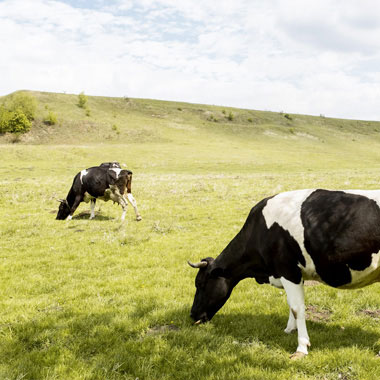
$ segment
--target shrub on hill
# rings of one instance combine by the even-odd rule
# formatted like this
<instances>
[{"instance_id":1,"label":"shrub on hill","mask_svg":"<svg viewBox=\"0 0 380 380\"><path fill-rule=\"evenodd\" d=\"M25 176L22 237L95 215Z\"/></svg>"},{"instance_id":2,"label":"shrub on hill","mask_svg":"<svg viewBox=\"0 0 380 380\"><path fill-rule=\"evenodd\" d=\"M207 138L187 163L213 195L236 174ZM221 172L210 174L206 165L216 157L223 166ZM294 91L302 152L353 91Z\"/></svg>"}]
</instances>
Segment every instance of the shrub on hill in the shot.
<instances>
[{"instance_id":1,"label":"shrub on hill","mask_svg":"<svg viewBox=\"0 0 380 380\"><path fill-rule=\"evenodd\" d=\"M24 92L18 92L7 97L4 102L4 106L7 110L15 112L18 111L24 114L27 118L30 121L34 120L37 107L37 103L36 99L32 96Z\"/></svg>"},{"instance_id":2,"label":"shrub on hill","mask_svg":"<svg viewBox=\"0 0 380 380\"><path fill-rule=\"evenodd\" d=\"M81 92L78 96L78 106L81 108L86 108L86 106L88 98L84 93L85 92Z\"/></svg>"},{"instance_id":3,"label":"shrub on hill","mask_svg":"<svg viewBox=\"0 0 380 380\"><path fill-rule=\"evenodd\" d=\"M8 110L1 106L0 111L0 132L3 133L7 132L14 133L24 133L29 131L31 127L31 122L26 116L20 109L13 111Z\"/></svg>"},{"instance_id":4,"label":"shrub on hill","mask_svg":"<svg viewBox=\"0 0 380 380\"><path fill-rule=\"evenodd\" d=\"M22 92L19 92L7 97L0 106L0 133L10 132L11 133L24 133L29 131L31 127L31 121L34 120L37 106L37 100L32 96Z\"/></svg>"},{"instance_id":5,"label":"shrub on hill","mask_svg":"<svg viewBox=\"0 0 380 380\"><path fill-rule=\"evenodd\" d=\"M44 123L47 125L55 125L57 122L57 117L55 113L51 111L49 111L47 115L46 115L44 119Z\"/></svg>"}]
</instances>

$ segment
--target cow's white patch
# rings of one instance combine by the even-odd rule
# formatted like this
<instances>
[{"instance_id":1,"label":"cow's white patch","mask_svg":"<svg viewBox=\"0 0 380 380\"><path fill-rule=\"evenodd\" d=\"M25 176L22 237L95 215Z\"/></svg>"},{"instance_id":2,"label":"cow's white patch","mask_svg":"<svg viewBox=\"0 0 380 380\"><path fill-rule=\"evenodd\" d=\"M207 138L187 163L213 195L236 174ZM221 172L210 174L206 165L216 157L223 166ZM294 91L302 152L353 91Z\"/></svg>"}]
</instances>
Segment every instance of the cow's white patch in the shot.
<instances>
[{"instance_id":1,"label":"cow's white patch","mask_svg":"<svg viewBox=\"0 0 380 380\"><path fill-rule=\"evenodd\" d=\"M270 276L269 279L269 283L273 286L277 288L283 288L283 285L280 278L275 278L272 276Z\"/></svg>"},{"instance_id":2,"label":"cow's white patch","mask_svg":"<svg viewBox=\"0 0 380 380\"><path fill-rule=\"evenodd\" d=\"M279 224L283 229L287 230L290 234L297 242L305 259L306 264L305 267L300 264L299 265L303 273L303 278L308 279L321 280L316 272L315 266L311 257L307 252L304 246L304 228L301 219L301 208L303 203L308 196L316 190L314 189L306 189L281 193L268 200L267 203L262 212L268 229L275 223Z\"/></svg>"},{"instance_id":3,"label":"cow's white patch","mask_svg":"<svg viewBox=\"0 0 380 380\"><path fill-rule=\"evenodd\" d=\"M87 175L88 173L89 172L85 169L81 171L80 178L81 184L83 184L83 177Z\"/></svg>"},{"instance_id":4,"label":"cow's white patch","mask_svg":"<svg viewBox=\"0 0 380 380\"><path fill-rule=\"evenodd\" d=\"M111 168L110 170L114 171L116 174L116 178L118 178L118 175L119 177L121 171L123 170L119 168Z\"/></svg>"},{"instance_id":5,"label":"cow's white patch","mask_svg":"<svg viewBox=\"0 0 380 380\"><path fill-rule=\"evenodd\" d=\"M355 270L350 269L351 276L352 278L351 282L338 288L347 289L351 289L360 288L380 281L380 251L377 253L372 253L372 260L370 266L361 271Z\"/></svg>"}]
</instances>

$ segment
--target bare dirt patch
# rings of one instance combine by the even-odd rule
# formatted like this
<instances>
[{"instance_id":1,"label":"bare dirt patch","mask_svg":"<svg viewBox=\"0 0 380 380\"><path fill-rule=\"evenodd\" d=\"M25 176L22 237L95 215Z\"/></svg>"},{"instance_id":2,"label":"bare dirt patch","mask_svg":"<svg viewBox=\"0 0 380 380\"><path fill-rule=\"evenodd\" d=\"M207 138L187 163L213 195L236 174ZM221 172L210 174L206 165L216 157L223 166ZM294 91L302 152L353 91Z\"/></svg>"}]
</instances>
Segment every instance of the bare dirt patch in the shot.
<instances>
[{"instance_id":1,"label":"bare dirt patch","mask_svg":"<svg viewBox=\"0 0 380 380\"><path fill-rule=\"evenodd\" d=\"M330 310L322 308L318 306L314 305L307 305L306 308L306 319L309 320L316 322L328 322L332 313Z\"/></svg>"},{"instance_id":2,"label":"bare dirt patch","mask_svg":"<svg viewBox=\"0 0 380 380\"><path fill-rule=\"evenodd\" d=\"M178 331L179 329L180 328L174 325L163 325L161 326L155 326L147 330L146 335L156 335L166 333L172 331Z\"/></svg>"},{"instance_id":3,"label":"bare dirt patch","mask_svg":"<svg viewBox=\"0 0 380 380\"><path fill-rule=\"evenodd\" d=\"M363 314L372 318L376 320L379 320L380 318L380 310L376 310L364 309L358 312L358 314Z\"/></svg>"},{"instance_id":4,"label":"bare dirt patch","mask_svg":"<svg viewBox=\"0 0 380 380\"><path fill-rule=\"evenodd\" d=\"M308 280L304 282L304 285L307 286L315 286L320 284L320 282L312 280Z\"/></svg>"}]
</instances>

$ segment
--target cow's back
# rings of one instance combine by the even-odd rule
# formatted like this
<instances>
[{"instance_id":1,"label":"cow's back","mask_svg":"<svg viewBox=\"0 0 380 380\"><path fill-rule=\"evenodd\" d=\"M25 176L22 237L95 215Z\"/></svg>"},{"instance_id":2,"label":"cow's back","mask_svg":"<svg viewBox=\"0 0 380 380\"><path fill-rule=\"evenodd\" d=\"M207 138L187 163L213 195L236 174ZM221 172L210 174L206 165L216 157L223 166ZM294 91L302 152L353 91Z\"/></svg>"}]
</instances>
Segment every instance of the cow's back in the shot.
<instances>
[{"instance_id":1,"label":"cow's back","mask_svg":"<svg viewBox=\"0 0 380 380\"><path fill-rule=\"evenodd\" d=\"M83 187L83 193L87 192L94 197L100 197L104 195L105 190L109 187L110 181L110 177L108 173L109 169L101 167L92 167L85 170L85 174L81 176L81 180Z\"/></svg>"},{"instance_id":2,"label":"cow's back","mask_svg":"<svg viewBox=\"0 0 380 380\"><path fill-rule=\"evenodd\" d=\"M377 270L379 258L380 244L380 209L374 196L380 197L380 192L371 192L372 198L365 192L360 192L317 190L310 189L289 192L279 194L269 199L262 210L267 229L261 227L262 232L266 239L266 249L264 256L275 269L276 275L289 272L293 273L293 279L298 268L294 268L294 258L304 277L320 280L334 287L357 287L366 285L369 273Z\"/></svg>"},{"instance_id":3,"label":"cow's back","mask_svg":"<svg viewBox=\"0 0 380 380\"><path fill-rule=\"evenodd\" d=\"M304 244L307 251L313 260L317 271L323 281L333 286L342 286L355 280L354 275L356 271L363 271L371 266L373 259L373 254L377 254L380 250L380 209L376 201L363 195L340 191L315 190L303 203L301 211L301 218L304 229Z\"/></svg>"}]
</instances>

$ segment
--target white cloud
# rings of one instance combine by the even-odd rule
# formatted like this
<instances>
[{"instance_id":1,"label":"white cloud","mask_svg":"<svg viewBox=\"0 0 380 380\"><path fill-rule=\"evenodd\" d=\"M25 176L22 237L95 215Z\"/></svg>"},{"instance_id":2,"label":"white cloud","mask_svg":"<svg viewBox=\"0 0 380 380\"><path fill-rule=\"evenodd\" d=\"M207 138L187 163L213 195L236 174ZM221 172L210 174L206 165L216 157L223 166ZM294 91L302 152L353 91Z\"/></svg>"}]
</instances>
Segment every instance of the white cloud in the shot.
<instances>
[{"instance_id":1,"label":"white cloud","mask_svg":"<svg viewBox=\"0 0 380 380\"><path fill-rule=\"evenodd\" d=\"M66 0L2 0L0 4L0 43L2 50L0 61L0 95L20 89L29 89L78 93L83 90L88 94L154 98L236 106L241 107L342 117L380 120L379 94L380 58L380 3L369 0L358 1L328 0L313 1L297 0L280 1L224 0L167 0L79 1L81 8L72 6L78 2Z\"/></svg>"}]
</instances>

